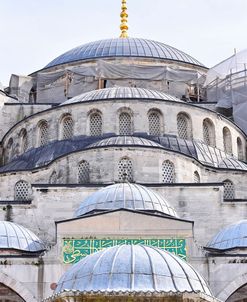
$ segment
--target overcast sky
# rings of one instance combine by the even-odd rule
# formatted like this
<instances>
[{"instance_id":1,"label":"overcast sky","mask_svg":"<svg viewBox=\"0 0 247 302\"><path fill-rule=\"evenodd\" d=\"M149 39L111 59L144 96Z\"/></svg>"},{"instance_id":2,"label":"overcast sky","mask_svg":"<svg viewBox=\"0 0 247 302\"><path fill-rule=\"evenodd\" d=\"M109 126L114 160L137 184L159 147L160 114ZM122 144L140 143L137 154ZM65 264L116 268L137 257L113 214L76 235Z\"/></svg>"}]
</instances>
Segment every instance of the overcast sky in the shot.
<instances>
[{"instance_id":1,"label":"overcast sky","mask_svg":"<svg viewBox=\"0 0 247 302\"><path fill-rule=\"evenodd\" d=\"M0 82L7 86L11 73L26 75L42 68L57 56L72 48L88 42L106 38L119 37L119 32L121 0L0 0ZM238 51L247 48L247 0L174 0L170 1L162 0L128 0L129 26L129 36L156 40L175 47L189 54L209 67L214 65L233 54L235 47Z\"/></svg>"}]
</instances>

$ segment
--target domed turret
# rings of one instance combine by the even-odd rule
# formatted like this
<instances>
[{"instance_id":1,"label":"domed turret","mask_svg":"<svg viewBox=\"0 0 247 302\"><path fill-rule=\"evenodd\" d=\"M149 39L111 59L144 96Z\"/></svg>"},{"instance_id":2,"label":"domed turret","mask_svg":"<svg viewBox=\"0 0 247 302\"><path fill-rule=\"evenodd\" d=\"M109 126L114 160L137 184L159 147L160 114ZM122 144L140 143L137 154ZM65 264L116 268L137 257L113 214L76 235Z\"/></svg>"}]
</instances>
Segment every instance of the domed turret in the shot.
<instances>
[{"instance_id":1,"label":"domed turret","mask_svg":"<svg viewBox=\"0 0 247 302\"><path fill-rule=\"evenodd\" d=\"M158 211L171 216L178 217L175 211L162 196L155 192L143 186L134 184L126 183L120 183L118 184L110 185L94 193L85 199L77 210L74 216L78 217L90 213L90 212L107 211L119 209L128 209L142 211Z\"/></svg>"}]
</instances>

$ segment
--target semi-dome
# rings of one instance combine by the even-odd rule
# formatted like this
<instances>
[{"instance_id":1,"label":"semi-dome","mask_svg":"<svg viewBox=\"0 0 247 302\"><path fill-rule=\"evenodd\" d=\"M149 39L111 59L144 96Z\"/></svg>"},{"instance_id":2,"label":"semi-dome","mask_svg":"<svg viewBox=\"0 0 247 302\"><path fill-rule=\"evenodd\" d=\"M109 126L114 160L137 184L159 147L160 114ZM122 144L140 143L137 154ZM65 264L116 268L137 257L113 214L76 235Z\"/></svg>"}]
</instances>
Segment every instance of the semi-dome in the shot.
<instances>
[{"instance_id":1,"label":"semi-dome","mask_svg":"<svg viewBox=\"0 0 247 302\"><path fill-rule=\"evenodd\" d=\"M86 198L80 205L75 214L76 218L91 212L102 211L107 211L119 209L128 209L142 211L157 211L174 217L178 217L175 211L161 195L157 193L152 190L140 185L127 183L120 183L118 184L110 185L94 193Z\"/></svg>"},{"instance_id":2,"label":"semi-dome","mask_svg":"<svg viewBox=\"0 0 247 302\"><path fill-rule=\"evenodd\" d=\"M202 63L182 51L168 45L156 41L139 38L128 38L124 39L118 38L113 39L107 39L91 42L77 47L59 56L49 63L45 68L56 66L61 64L65 64L85 60L92 60L102 58L128 57L153 58L163 60L168 60L181 62L200 66L204 67Z\"/></svg>"},{"instance_id":3,"label":"semi-dome","mask_svg":"<svg viewBox=\"0 0 247 302\"><path fill-rule=\"evenodd\" d=\"M143 88L121 87L115 87L111 88L106 88L92 91L81 94L63 102L61 105L71 104L76 103L92 101L103 100L127 99L133 99L156 100L163 100L167 101L184 102L179 99L166 93Z\"/></svg>"},{"instance_id":4,"label":"semi-dome","mask_svg":"<svg viewBox=\"0 0 247 302\"><path fill-rule=\"evenodd\" d=\"M54 293L58 294L64 291L75 291L86 294L87 293L113 294L134 293L137 295L153 295L163 293L202 293L211 297L211 292L204 280L190 265L176 256L166 251L157 248L141 245L122 245L106 249L102 251L89 255L70 268L61 278Z\"/></svg>"},{"instance_id":5,"label":"semi-dome","mask_svg":"<svg viewBox=\"0 0 247 302\"><path fill-rule=\"evenodd\" d=\"M145 138L132 136L113 136L115 137L111 137L100 140L94 143L89 145L88 148L93 148L111 146L135 146L152 147L163 148L163 146L156 142Z\"/></svg>"},{"instance_id":6,"label":"semi-dome","mask_svg":"<svg viewBox=\"0 0 247 302\"><path fill-rule=\"evenodd\" d=\"M247 248L247 220L242 220L223 229L217 234L213 237L211 241L207 244L206 249L217 250L221 251L230 250L238 248Z\"/></svg>"},{"instance_id":7,"label":"semi-dome","mask_svg":"<svg viewBox=\"0 0 247 302\"><path fill-rule=\"evenodd\" d=\"M40 252L45 250L45 245L34 233L22 226L15 223L10 222L6 221L0 221L0 250L12 250L12 249L21 251L34 253L36 252Z\"/></svg>"}]
</instances>

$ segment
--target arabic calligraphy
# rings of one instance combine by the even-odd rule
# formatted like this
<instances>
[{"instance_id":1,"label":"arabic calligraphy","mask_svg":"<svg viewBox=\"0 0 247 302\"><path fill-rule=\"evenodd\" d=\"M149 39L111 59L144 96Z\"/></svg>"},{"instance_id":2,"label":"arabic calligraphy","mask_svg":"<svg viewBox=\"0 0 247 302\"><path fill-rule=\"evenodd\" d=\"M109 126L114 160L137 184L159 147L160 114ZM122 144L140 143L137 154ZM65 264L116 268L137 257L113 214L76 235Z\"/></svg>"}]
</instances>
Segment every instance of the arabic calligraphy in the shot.
<instances>
[{"instance_id":1,"label":"arabic calligraphy","mask_svg":"<svg viewBox=\"0 0 247 302\"><path fill-rule=\"evenodd\" d=\"M141 244L160 248L168 251L176 255L185 260L186 260L186 243L185 239L64 239L63 244L63 263L70 264L78 262L81 259L91 254L106 248L124 244Z\"/></svg>"}]
</instances>

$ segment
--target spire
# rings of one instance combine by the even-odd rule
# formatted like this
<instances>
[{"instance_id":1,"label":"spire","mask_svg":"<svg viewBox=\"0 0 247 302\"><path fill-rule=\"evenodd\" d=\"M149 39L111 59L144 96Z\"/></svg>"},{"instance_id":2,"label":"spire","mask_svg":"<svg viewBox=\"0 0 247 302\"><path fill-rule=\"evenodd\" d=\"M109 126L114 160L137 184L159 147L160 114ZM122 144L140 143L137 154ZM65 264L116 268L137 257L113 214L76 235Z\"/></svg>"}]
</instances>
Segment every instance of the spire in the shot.
<instances>
[{"instance_id":1,"label":"spire","mask_svg":"<svg viewBox=\"0 0 247 302\"><path fill-rule=\"evenodd\" d=\"M128 20L127 7L126 0L122 0L122 11L120 15L121 19L121 26L120 24L121 33L120 38L127 38L128 36L128 32L127 34L128 28L128 23L127 25Z\"/></svg>"}]
</instances>

